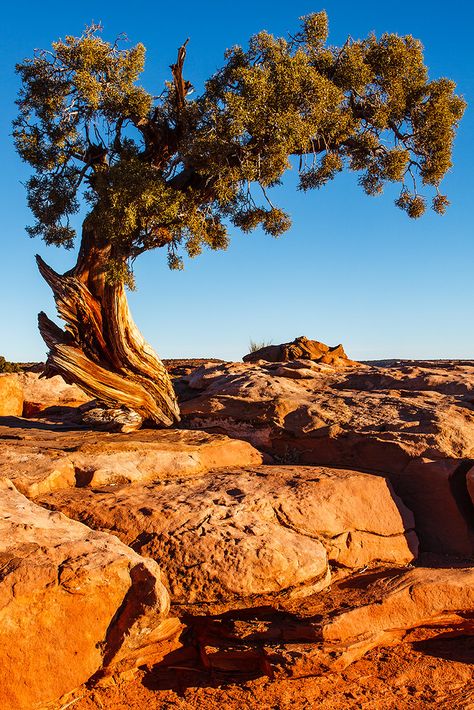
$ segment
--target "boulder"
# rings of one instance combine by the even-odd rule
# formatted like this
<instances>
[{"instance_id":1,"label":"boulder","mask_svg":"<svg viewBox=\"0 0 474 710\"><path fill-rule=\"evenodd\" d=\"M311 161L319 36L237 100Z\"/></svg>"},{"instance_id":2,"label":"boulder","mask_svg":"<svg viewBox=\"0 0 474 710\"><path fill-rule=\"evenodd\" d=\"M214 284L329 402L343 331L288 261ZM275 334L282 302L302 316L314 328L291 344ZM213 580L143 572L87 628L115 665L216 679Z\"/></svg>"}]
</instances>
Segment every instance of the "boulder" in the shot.
<instances>
[{"instance_id":1,"label":"boulder","mask_svg":"<svg viewBox=\"0 0 474 710\"><path fill-rule=\"evenodd\" d=\"M168 618L169 597L160 579L160 571L156 562L141 557L113 536L95 531L58 513L45 510L26 499L8 480L0 482L0 552L2 572L0 582L0 667L0 707L22 710L43 706L84 683L95 674L132 668L145 662L158 662L170 647L166 640L172 638L179 629L179 622Z\"/></svg>"},{"instance_id":2,"label":"boulder","mask_svg":"<svg viewBox=\"0 0 474 710\"><path fill-rule=\"evenodd\" d=\"M0 417L17 416L21 416L23 409L24 394L22 386L19 380L19 375L11 373L13 374L0 374Z\"/></svg>"},{"instance_id":3,"label":"boulder","mask_svg":"<svg viewBox=\"0 0 474 710\"><path fill-rule=\"evenodd\" d=\"M411 365L386 368L372 367L344 370L308 360L297 360L284 363L228 363L201 367L186 378L181 397L182 422L188 427L223 433L247 440L261 450L271 455L276 462L346 467L351 469L368 471L390 477L396 491L415 515L421 543L426 550L469 556L474 555L474 511L466 490L464 461L474 458L474 366L465 364L447 367L426 363L421 368Z\"/></svg>"},{"instance_id":4,"label":"boulder","mask_svg":"<svg viewBox=\"0 0 474 710\"><path fill-rule=\"evenodd\" d=\"M383 478L357 472L313 467L260 466L252 468L218 471L181 481L166 480L150 485L129 485L97 490L71 489L52 493L39 499L46 507L57 509L95 529L112 531L135 550L160 562L173 601L183 606L204 605L213 609L226 610L236 605L255 604L257 599L270 596L301 597L314 593L330 584L330 566L347 573L355 568L382 563L407 564L417 555L417 542L413 517Z\"/></svg>"},{"instance_id":5,"label":"boulder","mask_svg":"<svg viewBox=\"0 0 474 710\"><path fill-rule=\"evenodd\" d=\"M57 375L48 379L41 377L41 372L26 371L17 375L19 381L23 388L24 396L23 416L28 417L34 417L48 409L54 407L65 407L72 408L77 407L89 401L91 397L83 392L77 385L68 385L61 376Z\"/></svg>"},{"instance_id":6,"label":"boulder","mask_svg":"<svg viewBox=\"0 0 474 710\"><path fill-rule=\"evenodd\" d=\"M271 362L283 362L303 359L317 361L326 364L345 366L358 364L348 359L341 344L334 347L328 346L318 341L311 340L302 335L289 343L285 343L278 345L271 345L263 347L244 356L243 362L256 362L260 360Z\"/></svg>"},{"instance_id":7,"label":"boulder","mask_svg":"<svg viewBox=\"0 0 474 710\"><path fill-rule=\"evenodd\" d=\"M77 486L81 487L156 480L166 478L181 478L198 474L208 470L231 465L259 465L262 461L262 454L247 442L231 439L223 435L210 435L205 432L177 430L143 430L128 434L97 433L93 431L65 431L58 426L37 423L38 427L33 426L17 427L0 426L0 478L5 477L11 479L19 490L31 498L52 490Z\"/></svg>"}]
</instances>

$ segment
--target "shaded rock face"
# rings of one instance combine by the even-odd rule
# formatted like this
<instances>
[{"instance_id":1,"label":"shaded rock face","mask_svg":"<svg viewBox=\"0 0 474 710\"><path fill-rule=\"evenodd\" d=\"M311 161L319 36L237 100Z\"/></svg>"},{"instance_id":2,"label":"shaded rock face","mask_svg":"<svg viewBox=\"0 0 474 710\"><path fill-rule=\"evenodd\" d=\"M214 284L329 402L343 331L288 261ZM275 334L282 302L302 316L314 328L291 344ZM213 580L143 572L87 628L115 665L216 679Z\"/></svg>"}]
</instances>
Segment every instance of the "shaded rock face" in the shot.
<instances>
[{"instance_id":1,"label":"shaded rock face","mask_svg":"<svg viewBox=\"0 0 474 710\"><path fill-rule=\"evenodd\" d=\"M183 390L181 407L184 424L189 427L221 432L249 441L281 462L345 467L389 475L397 493L415 513L418 534L425 549L463 555L474 555L474 509L466 487L466 463L474 458L474 367L470 365L439 366L379 368L350 368L342 371L327 365L306 360L268 364L230 363L200 368L186 378L187 389Z\"/></svg>"},{"instance_id":2,"label":"shaded rock face","mask_svg":"<svg viewBox=\"0 0 474 710\"><path fill-rule=\"evenodd\" d=\"M211 617L200 616L188 617L208 666L213 670L232 668L239 670L239 659L234 649L241 648L240 668L245 667L245 654L249 655L254 671L259 665L263 672L270 666L284 668L293 681L300 677L324 677L329 670L333 672L343 670L370 650L380 646L392 646L415 640L462 636L474 633L474 569L467 567L433 569L422 567L407 570L396 566L355 573L349 577L337 580L328 588L311 597L300 600L288 599L280 603L278 611L271 607L261 608L258 614L235 610L229 613ZM370 704L366 706L376 708L397 707L410 708L414 705ZM331 688L342 679L332 674L328 680ZM331 694L325 707L333 707ZM354 705L337 704L338 709ZM445 707L459 707L449 702ZM473 681L471 672L467 683Z\"/></svg>"},{"instance_id":3,"label":"shaded rock face","mask_svg":"<svg viewBox=\"0 0 474 710\"><path fill-rule=\"evenodd\" d=\"M307 596L327 586L331 581L330 566L342 573L376 563L407 564L416 557L418 547L412 514L397 497L385 479L357 472L313 467L261 466L257 468L232 469L182 481L170 480L151 486L128 486L111 489L58 491L40 499L43 505L60 510L96 529L112 531L139 553L160 562L173 601L181 605L205 605L209 608L229 609L268 595Z\"/></svg>"},{"instance_id":4,"label":"shaded rock face","mask_svg":"<svg viewBox=\"0 0 474 710\"><path fill-rule=\"evenodd\" d=\"M266 346L248 354L243 357L243 362L256 362L260 360L271 362L283 362L304 359L343 367L349 364L354 364L347 357L341 344L334 347L330 347L318 341L311 340L302 335L289 343L285 343L278 345L272 345Z\"/></svg>"},{"instance_id":5,"label":"shaded rock face","mask_svg":"<svg viewBox=\"0 0 474 710\"><path fill-rule=\"evenodd\" d=\"M312 597L269 604L266 608L241 609L215 616L198 615L185 617L196 646L183 648L169 659L129 681L105 688L81 689L76 707L81 710L100 707L104 710L155 708L167 705L205 710L251 708L350 710L357 708L376 710L415 710L470 708L474 699L472 680L473 644L469 632L469 621L456 612L457 604L472 608L472 580L468 570L438 569L440 585L433 585L433 569L382 569L357 573L338 581ZM346 615L362 607L367 615L367 627L355 626L357 637L344 631ZM399 605L393 604L392 590L404 588L408 614L391 617L390 608L401 606L403 595L399 595ZM424 615L422 625L411 629L411 625L420 623L421 615L413 614L413 604L407 593L411 587ZM375 636L384 639L381 647L362 657L375 643ZM331 624L339 622L339 636L329 639ZM431 593L436 599L433 609L423 602ZM394 630L394 622L407 625ZM440 602L445 613L439 614Z\"/></svg>"},{"instance_id":6,"label":"shaded rock face","mask_svg":"<svg viewBox=\"0 0 474 710\"><path fill-rule=\"evenodd\" d=\"M22 416L24 395L22 387L17 374L0 374L0 417L11 416Z\"/></svg>"},{"instance_id":7,"label":"shaded rock face","mask_svg":"<svg viewBox=\"0 0 474 710\"><path fill-rule=\"evenodd\" d=\"M168 619L169 597L160 579L160 571L156 562L142 558L113 536L94 531L57 513L50 512L28 501L10 482L3 480L0 484L0 555L2 572L0 586L0 668L0 707L27 710L55 699L86 681L94 674L112 667L126 668L153 659L160 660L168 649L164 641L178 631L178 621Z\"/></svg>"},{"instance_id":8,"label":"shaded rock face","mask_svg":"<svg viewBox=\"0 0 474 710\"><path fill-rule=\"evenodd\" d=\"M10 478L21 492L31 498L52 490L65 488L152 481L162 478L192 476L208 470L231 465L259 465L262 461L262 454L247 442L231 439L223 435L210 435L204 432L172 430L145 430L132 434L112 434L89 431L63 431L59 428L38 422L36 428L0 426L0 477ZM21 424L20 420L11 419L12 424Z\"/></svg>"},{"instance_id":9,"label":"shaded rock face","mask_svg":"<svg viewBox=\"0 0 474 710\"><path fill-rule=\"evenodd\" d=\"M466 478L468 492L470 496L471 500L474 506L474 467L470 467L467 473Z\"/></svg>"}]
</instances>

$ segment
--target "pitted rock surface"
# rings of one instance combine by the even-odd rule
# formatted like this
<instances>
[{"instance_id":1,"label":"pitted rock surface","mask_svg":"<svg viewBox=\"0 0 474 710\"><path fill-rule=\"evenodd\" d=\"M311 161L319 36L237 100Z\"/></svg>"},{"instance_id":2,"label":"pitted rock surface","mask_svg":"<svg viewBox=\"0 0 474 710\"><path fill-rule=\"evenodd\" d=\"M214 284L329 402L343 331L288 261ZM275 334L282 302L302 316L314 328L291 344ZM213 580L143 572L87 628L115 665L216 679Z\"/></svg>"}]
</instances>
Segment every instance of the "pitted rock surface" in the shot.
<instances>
[{"instance_id":1,"label":"pitted rock surface","mask_svg":"<svg viewBox=\"0 0 474 710\"><path fill-rule=\"evenodd\" d=\"M264 466L212 472L196 478L162 480L152 485L120 486L97 490L73 489L55 492L40 498L42 504L61 511L93 528L112 532L139 553L157 560L164 571L173 601L182 605L206 605L226 609L266 595L307 596L328 585L331 579L330 565L346 571L377 563L408 564L417 554L417 544L413 515L395 495L389 483L383 478L357 472L313 467Z\"/></svg>"}]
</instances>

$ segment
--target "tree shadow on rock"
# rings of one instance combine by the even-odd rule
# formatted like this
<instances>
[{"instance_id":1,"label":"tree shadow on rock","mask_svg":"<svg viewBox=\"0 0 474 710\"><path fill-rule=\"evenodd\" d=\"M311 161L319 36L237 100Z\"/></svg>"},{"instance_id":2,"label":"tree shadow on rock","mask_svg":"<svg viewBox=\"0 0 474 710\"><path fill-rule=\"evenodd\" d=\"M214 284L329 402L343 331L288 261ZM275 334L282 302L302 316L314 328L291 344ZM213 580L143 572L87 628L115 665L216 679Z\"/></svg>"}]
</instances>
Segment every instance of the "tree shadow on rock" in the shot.
<instances>
[{"instance_id":1,"label":"tree shadow on rock","mask_svg":"<svg viewBox=\"0 0 474 710\"><path fill-rule=\"evenodd\" d=\"M33 419L28 419L20 417L9 416L7 417L0 417L0 427L5 427L28 430L29 429L35 429L53 431L79 431L92 430L92 427L83 425L77 422L65 418L57 419L56 421Z\"/></svg>"}]
</instances>

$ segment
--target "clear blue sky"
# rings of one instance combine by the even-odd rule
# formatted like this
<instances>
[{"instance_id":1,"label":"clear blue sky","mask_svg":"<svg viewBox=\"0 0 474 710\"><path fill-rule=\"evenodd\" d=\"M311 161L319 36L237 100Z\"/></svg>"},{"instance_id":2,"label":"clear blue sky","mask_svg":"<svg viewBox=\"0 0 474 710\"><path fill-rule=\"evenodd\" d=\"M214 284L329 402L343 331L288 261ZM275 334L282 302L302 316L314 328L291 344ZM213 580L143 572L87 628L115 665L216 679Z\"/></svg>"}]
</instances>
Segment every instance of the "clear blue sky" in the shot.
<instances>
[{"instance_id":1,"label":"clear blue sky","mask_svg":"<svg viewBox=\"0 0 474 710\"><path fill-rule=\"evenodd\" d=\"M235 231L230 249L225 252L208 252L187 263L184 272L168 272L165 256L160 250L142 256L136 267L137 291L129 296L139 328L162 357L218 357L237 360L247 351L249 339L283 342L302 334L332 344L342 342L353 359L392 357L474 357L474 217L474 111L469 106L461 125L454 152L454 167L442 185L453 203L444 218L431 213L413 222L393 205L394 191L389 189L379 198L368 198L357 185L355 175L342 175L324 189L304 194L295 191L295 177L289 173L280 195L280 205L292 214L293 229L278 240L257 232L248 236ZM431 78L447 76L455 80L467 101L474 104L474 71L472 33L474 14L470 0L435 3L429 0L394 4L373 0L356 2L296 0L292 2L237 0L230 6L220 0L167 2L113 1L42 2L26 0L3 5L1 85L1 168L0 353L13 360L33 360L45 357L45 347L35 327L38 310L54 313L52 294L37 272L33 256L38 251L56 270L66 270L74 264L74 253L46 247L40 240L30 240L23 229L30 221L23 185L29 171L15 155L10 137L17 83L13 64L65 34L80 34L85 24L101 20L107 40L125 31L132 42L142 41L147 48L146 86L158 94L181 41L190 36L185 74L197 87L221 65L225 48L242 43L262 28L280 36L295 30L299 16L325 8L329 15L331 44L343 43L348 34L355 38L386 31L413 35L423 41Z\"/></svg>"}]
</instances>

